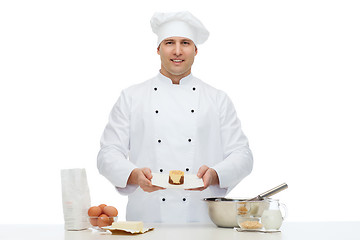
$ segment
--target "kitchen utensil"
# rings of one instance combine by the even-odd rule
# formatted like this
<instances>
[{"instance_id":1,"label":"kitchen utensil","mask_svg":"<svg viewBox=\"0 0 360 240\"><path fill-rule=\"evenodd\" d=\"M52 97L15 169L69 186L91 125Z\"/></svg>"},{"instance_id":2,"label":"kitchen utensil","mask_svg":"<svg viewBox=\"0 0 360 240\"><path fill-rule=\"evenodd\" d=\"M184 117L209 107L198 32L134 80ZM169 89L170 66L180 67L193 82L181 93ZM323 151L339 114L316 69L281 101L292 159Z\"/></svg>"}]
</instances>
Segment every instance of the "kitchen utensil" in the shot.
<instances>
[{"instance_id":1,"label":"kitchen utensil","mask_svg":"<svg viewBox=\"0 0 360 240\"><path fill-rule=\"evenodd\" d=\"M286 218L287 214L287 208L285 204L279 202L279 200L273 199L268 199L269 203L269 208L265 210L264 211L261 218L261 222L266 230L278 230L281 226L284 219Z\"/></svg>"},{"instance_id":2,"label":"kitchen utensil","mask_svg":"<svg viewBox=\"0 0 360 240\"><path fill-rule=\"evenodd\" d=\"M264 200L262 199L267 198L276 194L279 192L284 190L288 188L288 185L285 183L282 184L267 191L263 193L262 193L255 197L247 200L248 201L255 201Z\"/></svg>"},{"instance_id":3,"label":"kitchen utensil","mask_svg":"<svg viewBox=\"0 0 360 240\"><path fill-rule=\"evenodd\" d=\"M223 197L215 198L205 198L204 201L206 201L208 205L208 210L210 218L213 222L215 224L220 227L238 227L238 218L239 214L238 206L239 202L246 203L249 210L245 217L250 217L257 218L261 217L264 210L268 209L269 205L268 197L269 197L285 189L289 186L285 183L280 185L261 194L254 198L246 199L239 199L221 198Z\"/></svg>"},{"instance_id":4,"label":"kitchen utensil","mask_svg":"<svg viewBox=\"0 0 360 240\"><path fill-rule=\"evenodd\" d=\"M237 203L245 202L251 206L251 216L256 217L261 217L263 211L268 208L268 203L267 199L258 201L252 201L250 202L245 199L241 199L219 198L205 198L204 201L206 201L208 205L209 216L213 223L220 227L238 227L237 217L238 215Z\"/></svg>"}]
</instances>

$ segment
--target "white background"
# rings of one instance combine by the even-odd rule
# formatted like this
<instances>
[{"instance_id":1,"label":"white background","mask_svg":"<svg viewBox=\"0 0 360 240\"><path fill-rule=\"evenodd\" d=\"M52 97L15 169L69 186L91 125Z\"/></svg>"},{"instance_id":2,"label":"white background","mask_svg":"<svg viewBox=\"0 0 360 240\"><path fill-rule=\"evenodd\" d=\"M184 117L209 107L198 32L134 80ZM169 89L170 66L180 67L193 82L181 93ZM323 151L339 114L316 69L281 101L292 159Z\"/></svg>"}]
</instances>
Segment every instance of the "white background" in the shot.
<instances>
[{"instance_id":1,"label":"white background","mask_svg":"<svg viewBox=\"0 0 360 240\"><path fill-rule=\"evenodd\" d=\"M155 11L189 10L202 21L211 33L208 41L200 47L193 68L193 74L211 85L228 93L234 103L253 152L255 162L253 172L230 193L230 197L251 197L286 181L290 188L276 196L289 208L288 221L336 221L359 220L359 171L360 115L359 111L360 49L360 1L339 0L265 1L191 1L90 1L67 0L58 1L41 0L25 1L0 1L0 145L1 223L63 223L60 175L60 168L86 168L93 206L104 202L119 209L121 220L125 215L126 197L119 195L107 180L98 173L96 163L99 141L110 111L122 89L155 76L161 64L156 51L156 37L151 31L149 20Z\"/></svg>"}]
</instances>

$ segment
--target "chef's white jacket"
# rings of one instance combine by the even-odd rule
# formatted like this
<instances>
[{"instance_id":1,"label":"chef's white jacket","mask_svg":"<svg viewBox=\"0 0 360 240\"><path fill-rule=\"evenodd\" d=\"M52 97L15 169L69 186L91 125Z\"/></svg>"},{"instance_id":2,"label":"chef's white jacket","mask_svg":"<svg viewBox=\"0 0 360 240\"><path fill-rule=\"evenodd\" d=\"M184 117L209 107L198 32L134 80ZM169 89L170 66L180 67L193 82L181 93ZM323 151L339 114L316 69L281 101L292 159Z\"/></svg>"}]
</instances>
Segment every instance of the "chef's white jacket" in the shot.
<instances>
[{"instance_id":1,"label":"chef's white jacket","mask_svg":"<svg viewBox=\"0 0 360 240\"><path fill-rule=\"evenodd\" d=\"M195 77L191 74L180 80L180 84L173 84L170 79L159 73L156 77L123 90L112 110L107 124L101 139L101 149L98 155L98 171L111 182L121 194L128 195L128 201L126 219L148 222L184 223L189 222L210 222L206 203L202 199L208 197L223 197L251 172L253 164L252 154L248 146L248 141L241 128L241 124L231 101L225 93L212 87ZM220 184L216 186L211 186L203 191L191 191L175 189L158 190L149 194L136 185L127 185L128 177L134 168L149 167L152 172L167 174L171 170L181 170L188 174L197 174L198 170L202 165L206 165L217 171Z\"/></svg>"}]
</instances>

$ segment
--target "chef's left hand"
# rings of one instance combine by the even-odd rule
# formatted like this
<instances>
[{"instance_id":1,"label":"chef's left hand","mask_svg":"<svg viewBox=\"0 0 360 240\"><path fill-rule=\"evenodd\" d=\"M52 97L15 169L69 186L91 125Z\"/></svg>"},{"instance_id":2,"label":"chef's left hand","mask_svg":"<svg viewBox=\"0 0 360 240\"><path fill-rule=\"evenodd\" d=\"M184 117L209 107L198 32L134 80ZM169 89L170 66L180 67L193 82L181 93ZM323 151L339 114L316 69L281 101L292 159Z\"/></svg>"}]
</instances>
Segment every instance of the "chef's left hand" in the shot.
<instances>
[{"instance_id":1,"label":"chef's left hand","mask_svg":"<svg viewBox=\"0 0 360 240\"><path fill-rule=\"evenodd\" d=\"M189 190L202 191L209 187L211 185L218 185L219 183L219 179L217 173L214 169L207 167L209 166L204 165L200 167L197 174L198 177L203 179L204 185L203 187L191 189L186 189Z\"/></svg>"}]
</instances>

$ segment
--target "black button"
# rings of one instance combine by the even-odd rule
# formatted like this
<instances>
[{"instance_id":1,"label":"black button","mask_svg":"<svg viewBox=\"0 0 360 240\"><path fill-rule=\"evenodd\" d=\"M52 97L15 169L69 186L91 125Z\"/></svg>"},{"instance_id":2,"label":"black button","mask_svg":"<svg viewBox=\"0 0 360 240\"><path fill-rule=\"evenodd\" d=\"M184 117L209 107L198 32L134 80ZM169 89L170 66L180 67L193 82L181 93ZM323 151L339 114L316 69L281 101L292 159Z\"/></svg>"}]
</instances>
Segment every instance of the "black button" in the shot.
<instances>
[{"instance_id":1,"label":"black button","mask_svg":"<svg viewBox=\"0 0 360 240\"><path fill-rule=\"evenodd\" d=\"M158 113L160 111L156 110L155 113Z\"/></svg>"},{"instance_id":2,"label":"black button","mask_svg":"<svg viewBox=\"0 0 360 240\"><path fill-rule=\"evenodd\" d=\"M189 171L189 168L186 168L186 171Z\"/></svg>"},{"instance_id":3,"label":"black button","mask_svg":"<svg viewBox=\"0 0 360 240\"><path fill-rule=\"evenodd\" d=\"M183 201L186 201L186 198L183 198Z\"/></svg>"},{"instance_id":4,"label":"black button","mask_svg":"<svg viewBox=\"0 0 360 240\"><path fill-rule=\"evenodd\" d=\"M165 198L162 198L162 201L165 201Z\"/></svg>"},{"instance_id":5,"label":"black button","mask_svg":"<svg viewBox=\"0 0 360 240\"><path fill-rule=\"evenodd\" d=\"M193 87L193 91L197 90L195 89L197 88Z\"/></svg>"},{"instance_id":6,"label":"black button","mask_svg":"<svg viewBox=\"0 0 360 240\"><path fill-rule=\"evenodd\" d=\"M161 143L161 140L159 138L158 143Z\"/></svg>"},{"instance_id":7,"label":"black button","mask_svg":"<svg viewBox=\"0 0 360 240\"><path fill-rule=\"evenodd\" d=\"M194 113L194 110L191 110L192 113Z\"/></svg>"},{"instance_id":8,"label":"black button","mask_svg":"<svg viewBox=\"0 0 360 240\"><path fill-rule=\"evenodd\" d=\"M187 140L190 142L193 140L189 139Z\"/></svg>"},{"instance_id":9,"label":"black button","mask_svg":"<svg viewBox=\"0 0 360 240\"><path fill-rule=\"evenodd\" d=\"M157 88L155 86L154 90L157 91Z\"/></svg>"},{"instance_id":10,"label":"black button","mask_svg":"<svg viewBox=\"0 0 360 240\"><path fill-rule=\"evenodd\" d=\"M163 172L163 169L160 169L160 172Z\"/></svg>"}]
</instances>

